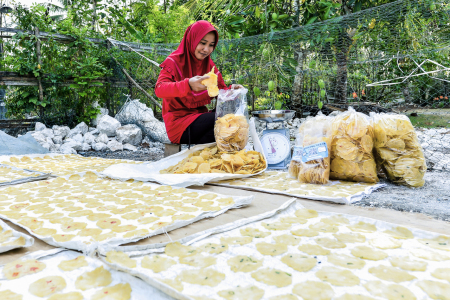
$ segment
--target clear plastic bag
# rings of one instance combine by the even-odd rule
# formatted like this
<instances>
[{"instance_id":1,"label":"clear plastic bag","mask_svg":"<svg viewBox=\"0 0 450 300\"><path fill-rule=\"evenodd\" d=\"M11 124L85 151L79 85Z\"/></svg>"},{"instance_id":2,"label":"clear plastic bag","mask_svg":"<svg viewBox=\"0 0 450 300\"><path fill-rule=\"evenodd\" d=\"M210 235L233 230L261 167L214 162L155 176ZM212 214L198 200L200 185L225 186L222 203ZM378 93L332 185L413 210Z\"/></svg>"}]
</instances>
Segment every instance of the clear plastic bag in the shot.
<instances>
[{"instance_id":1,"label":"clear plastic bag","mask_svg":"<svg viewBox=\"0 0 450 300\"><path fill-rule=\"evenodd\" d=\"M331 162L331 169L330 178L334 179L360 182L373 183L378 182L377 170L375 160L373 154L373 144L374 136L373 127L368 116L355 111L351 106L347 112L340 114L334 119L332 127Z\"/></svg>"},{"instance_id":2,"label":"clear plastic bag","mask_svg":"<svg viewBox=\"0 0 450 300\"><path fill-rule=\"evenodd\" d=\"M235 152L244 149L248 141L249 135L248 110L246 97L248 90L244 88L239 89L221 90L220 89L217 101L216 112L216 121L214 131L217 146L221 152Z\"/></svg>"},{"instance_id":3,"label":"clear plastic bag","mask_svg":"<svg viewBox=\"0 0 450 300\"><path fill-rule=\"evenodd\" d=\"M426 164L422 148L419 142L415 131L409 119L405 115L385 114L377 114L373 113L372 115L375 138L374 141L374 146L376 153L375 157L378 163L383 169L390 180L395 183L412 187L420 187L424 185L425 181L423 178L426 172Z\"/></svg>"},{"instance_id":4,"label":"clear plastic bag","mask_svg":"<svg viewBox=\"0 0 450 300\"><path fill-rule=\"evenodd\" d=\"M300 170L301 166L301 161L303 149L303 137L302 133L298 132L296 136L292 157L288 170L289 176L296 179L298 178L298 174Z\"/></svg>"},{"instance_id":5,"label":"clear plastic bag","mask_svg":"<svg viewBox=\"0 0 450 300\"><path fill-rule=\"evenodd\" d=\"M329 151L331 144L331 130L332 118L319 113L316 117L309 118L299 127L299 141L295 143L302 147L302 152L301 159L297 159L292 162L291 160L290 171L291 176L298 173L297 178L299 182L304 183L325 184L329 182L330 166L330 155Z\"/></svg>"}]
</instances>

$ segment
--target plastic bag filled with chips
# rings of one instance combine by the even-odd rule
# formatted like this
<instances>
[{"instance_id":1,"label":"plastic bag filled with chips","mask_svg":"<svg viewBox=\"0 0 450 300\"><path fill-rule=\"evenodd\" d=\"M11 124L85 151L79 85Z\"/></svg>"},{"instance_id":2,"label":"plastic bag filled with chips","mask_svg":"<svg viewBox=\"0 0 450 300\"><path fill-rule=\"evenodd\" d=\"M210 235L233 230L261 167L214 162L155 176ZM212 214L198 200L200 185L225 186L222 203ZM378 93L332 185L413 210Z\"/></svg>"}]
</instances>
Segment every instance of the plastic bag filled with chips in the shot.
<instances>
[{"instance_id":1,"label":"plastic bag filled with chips","mask_svg":"<svg viewBox=\"0 0 450 300\"><path fill-rule=\"evenodd\" d=\"M217 101L216 112L216 121L214 131L216 143L219 150L223 152L231 152L243 150L248 141L249 135L248 110L246 96L248 90L244 88L239 89L221 90L220 89Z\"/></svg>"},{"instance_id":2,"label":"plastic bag filled with chips","mask_svg":"<svg viewBox=\"0 0 450 300\"><path fill-rule=\"evenodd\" d=\"M299 182L304 183L325 184L329 182L330 166L330 155L329 151L331 144L331 132L332 118L319 113L320 114L315 117L308 118L299 128L299 134L301 141L300 143L303 148L300 163L294 167L299 169L297 178ZM293 167L291 174L298 172Z\"/></svg>"},{"instance_id":3,"label":"plastic bag filled with chips","mask_svg":"<svg viewBox=\"0 0 450 300\"><path fill-rule=\"evenodd\" d=\"M298 178L298 174L300 170L301 166L301 161L303 149L303 136L301 132L297 133L294 147L291 161L288 170L289 176L293 178Z\"/></svg>"},{"instance_id":4,"label":"plastic bag filled with chips","mask_svg":"<svg viewBox=\"0 0 450 300\"><path fill-rule=\"evenodd\" d=\"M351 106L348 111L336 116L333 122L332 129L331 158L331 169L330 178L334 179L361 182L374 183L378 182L377 172L375 160L373 154L373 142L374 136L373 127L368 116L355 111Z\"/></svg>"},{"instance_id":5,"label":"plastic bag filled with chips","mask_svg":"<svg viewBox=\"0 0 450 300\"><path fill-rule=\"evenodd\" d=\"M374 131L375 135L374 144L376 155L377 163L381 165L390 180L395 183L412 187L420 187L424 185L425 181L423 178L427 169L422 147L419 142L413 126L408 118L404 115L386 114L372 114Z\"/></svg>"}]
</instances>

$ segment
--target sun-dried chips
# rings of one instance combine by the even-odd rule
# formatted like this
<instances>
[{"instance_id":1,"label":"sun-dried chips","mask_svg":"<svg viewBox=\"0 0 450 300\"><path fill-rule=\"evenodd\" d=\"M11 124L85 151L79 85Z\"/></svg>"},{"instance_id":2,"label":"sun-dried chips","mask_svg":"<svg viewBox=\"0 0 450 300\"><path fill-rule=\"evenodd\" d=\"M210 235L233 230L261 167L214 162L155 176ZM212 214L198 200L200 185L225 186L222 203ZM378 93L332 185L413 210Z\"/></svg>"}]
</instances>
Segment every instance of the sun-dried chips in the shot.
<instances>
[{"instance_id":1,"label":"sun-dried chips","mask_svg":"<svg viewBox=\"0 0 450 300\"><path fill-rule=\"evenodd\" d=\"M243 150L246 145L249 137L249 125L247 121L247 118L243 115L228 114L218 118L215 124L214 131L216 142L218 147L220 151L227 152L231 152Z\"/></svg>"},{"instance_id":2,"label":"sun-dried chips","mask_svg":"<svg viewBox=\"0 0 450 300\"><path fill-rule=\"evenodd\" d=\"M372 153L374 135L373 128L367 116L361 113L356 112L352 107L348 111L339 115L334 119L332 127L331 162L331 169L330 178L351 181L373 183L378 182L375 160Z\"/></svg>"},{"instance_id":3,"label":"sun-dried chips","mask_svg":"<svg viewBox=\"0 0 450 300\"><path fill-rule=\"evenodd\" d=\"M205 148L201 151L197 151L191 154L177 164L159 172L162 174L189 174L212 173L252 174L258 173L266 168L266 162L263 155L259 152L242 150L237 152L218 152L217 146L210 148Z\"/></svg>"},{"instance_id":4,"label":"sun-dried chips","mask_svg":"<svg viewBox=\"0 0 450 300\"><path fill-rule=\"evenodd\" d=\"M320 153L328 153L331 143L331 121L332 119L323 115L319 115L313 118L309 118L299 127L299 134L296 138L301 140L295 143L303 148L314 145L318 148L310 151ZM327 156L307 161L303 157L291 160L289 171L290 175L296 177L300 182L305 183L325 184L329 182L330 168L330 155L328 154Z\"/></svg>"},{"instance_id":5,"label":"sun-dried chips","mask_svg":"<svg viewBox=\"0 0 450 300\"><path fill-rule=\"evenodd\" d=\"M390 180L395 183L413 187L420 187L424 185L425 181L423 178L426 171L426 164L422 148L418 141L417 136L409 119L405 115L382 114L374 114L373 118L375 138L374 143L375 151L377 162L385 172Z\"/></svg>"}]
</instances>

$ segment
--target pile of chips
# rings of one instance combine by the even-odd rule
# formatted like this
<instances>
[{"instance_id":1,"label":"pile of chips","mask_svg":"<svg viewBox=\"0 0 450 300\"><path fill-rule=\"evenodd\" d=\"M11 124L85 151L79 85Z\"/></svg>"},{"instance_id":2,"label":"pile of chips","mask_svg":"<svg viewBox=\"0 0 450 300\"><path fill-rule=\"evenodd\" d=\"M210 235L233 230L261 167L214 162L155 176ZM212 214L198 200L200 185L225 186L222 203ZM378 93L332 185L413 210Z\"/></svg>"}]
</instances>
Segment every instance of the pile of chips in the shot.
<instances>
[{"instance_id":1,"label":"pile of chips","mask_svg":"<svg viewBox=\"0 0 450 300\"><path fill-rule=\"evenodd\" d=\"M292 160L289 169L290 175L297 178L299 182L304 183L325 184L329 182L330 168L330 154L328 157L321 159L313 160L305 162ZM331 141L331 121L332 119L323 115L319 115L313 118L309 118L299 127L299 135L296 137L301 139L301 141L297 141L297 145L304 147L324 142L327 144L328 149L330 149Z\"/></svg>"},{"instance_id":2,"label":"pile of chips","mask_svg":"<svg viewBox=\"0 0 450 300\"><path fill-rule=\"evenodd\" d=\"M214 130L215 138L218 147L220 151L227 152L231 152L243 150L246 145L248 140L249 134L249 125L247 121L247 118L243 115L228 114L218 118L215 124Z\"/></svg>"},{"instance_id":3,"label":"pile of chips","mask_svg":"<svg viewBox=\"0 0 450 300\"><path fill-rule=\"evenodd\" d=\"M330 178L335 179L360 182L374 183L378 182L375 160L372 153L373 147L373 139L374 137L373 128L368 118L364 114L356 112L352 107L348 111L337 116L333 122L332 129L331 158L331 169Z\"/></svg>"},{"instance_id":4,"label":"pile of chips","mask_svg":"<svg viewBox=\"0 0 450 300\"><path fill-rule=\"evenodd\" d=\"M255 174L265 169L266 167L266 162L263 155L258 152L242 150L234 153L227 152L229 153L218 152L217 146L212 148L206 148L201 151L197 151L192 153L186 158L181 161L177 164L166 169L160 171L161 174L191 174L214 173L249 174Z\"/></svg>"},{"instance_id":5,"label":"pile of chips","mask_svg":"<svg viewBox=\"0 0 450 300\"><path fill-rule=\"evenodd\" d=\"M387 174L388 178L395 183L413 187L419 187L423 186L425 182L423 178L426 171L426 164L422 148L418 141L417 136L411 123L407 117L403 115L379 114L374 114L373 118L374 125L376 158L378 163Z\"/></svg>"}]
</instances>

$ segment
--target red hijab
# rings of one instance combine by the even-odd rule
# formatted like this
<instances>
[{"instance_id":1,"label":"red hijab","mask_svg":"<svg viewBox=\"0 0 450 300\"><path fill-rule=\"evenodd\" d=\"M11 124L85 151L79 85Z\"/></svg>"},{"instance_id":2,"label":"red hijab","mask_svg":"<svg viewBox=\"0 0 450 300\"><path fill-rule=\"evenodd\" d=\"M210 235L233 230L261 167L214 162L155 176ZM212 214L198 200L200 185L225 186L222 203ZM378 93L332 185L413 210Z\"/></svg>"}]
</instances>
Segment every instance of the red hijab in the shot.
<instances>
[{"instance_id":1,"label":"red hijab","mask_svg":"<svg viewBox=\"0 0 450 300\"><path fill-rule=\"evenodd\" d=\"M182 40L176 51L169 55L160 66L173 75L176 81L180 81L186 78L191 78L197 75L202 76L210 71L215 64L209 56L202 60L198 60L195 56L195 49L204 36L210 32L214 32L216 39L214 49L217 44L219 37L217 31L212 24L207 21L201 20L190 25L185 32Z\"/></svg>"}]
</instances>

